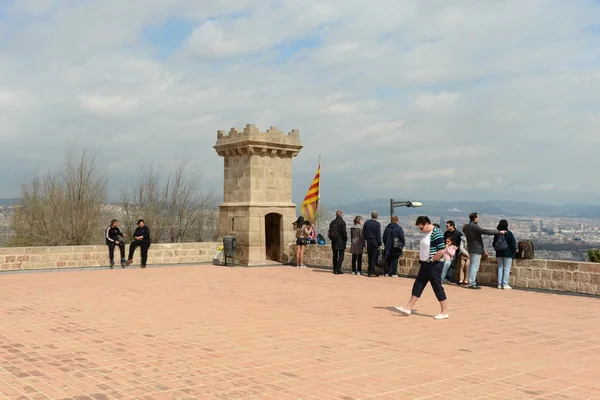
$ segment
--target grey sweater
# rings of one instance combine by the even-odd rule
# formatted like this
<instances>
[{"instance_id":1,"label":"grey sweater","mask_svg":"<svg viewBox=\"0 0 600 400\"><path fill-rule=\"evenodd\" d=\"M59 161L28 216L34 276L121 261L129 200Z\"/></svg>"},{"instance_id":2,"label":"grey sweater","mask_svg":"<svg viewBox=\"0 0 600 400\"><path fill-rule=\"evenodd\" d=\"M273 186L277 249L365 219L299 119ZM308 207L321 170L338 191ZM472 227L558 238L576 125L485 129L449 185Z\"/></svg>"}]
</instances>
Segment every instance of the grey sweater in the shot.
<instances>
[{"instance_id":1,"label":"grey sweater","mask_svg":"<svg viewBox=\"0 0 600 400\"><path fill-rule=\"evenodd\" d=\"M484 250L484 247L482 235L489 235L493 236L501 233L495 229L487 229L480 227L476 222L471 222L467 225L465 235L467 240L468 246L468 252L471 254L483 254Z\"/></svg>"}]
</instances>

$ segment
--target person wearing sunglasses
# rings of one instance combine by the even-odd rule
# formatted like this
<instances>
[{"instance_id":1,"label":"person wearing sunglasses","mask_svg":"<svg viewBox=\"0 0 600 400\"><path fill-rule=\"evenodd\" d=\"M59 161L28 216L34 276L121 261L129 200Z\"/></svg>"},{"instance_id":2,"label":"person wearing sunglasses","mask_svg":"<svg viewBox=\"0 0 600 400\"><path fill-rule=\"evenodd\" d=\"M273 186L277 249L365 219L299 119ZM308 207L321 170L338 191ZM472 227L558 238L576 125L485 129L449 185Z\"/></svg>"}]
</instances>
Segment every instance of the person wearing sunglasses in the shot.
<instances>
[{"instance_id":1,"label":"person wearing sunglasses","mask_svg":"<svg viewBox=\"0 0 600 400\"><path fill-rule=\"evenodd\" d=\"M447 303L447 298L442 283L442 272L444 264L443 260L445 248L444 236L440 229L431 224L430 219L426 216L419 216L415 224L424 235L420 241L420 269L413 285L412 292L409 302L404 307L396 307L397 310L406 315L410 315L414 306L421 296L424 289L429 282L432 287L436 297L440 304L441 311L433 318L437 320L449 318Z\"/></svg>"}]
</instances>

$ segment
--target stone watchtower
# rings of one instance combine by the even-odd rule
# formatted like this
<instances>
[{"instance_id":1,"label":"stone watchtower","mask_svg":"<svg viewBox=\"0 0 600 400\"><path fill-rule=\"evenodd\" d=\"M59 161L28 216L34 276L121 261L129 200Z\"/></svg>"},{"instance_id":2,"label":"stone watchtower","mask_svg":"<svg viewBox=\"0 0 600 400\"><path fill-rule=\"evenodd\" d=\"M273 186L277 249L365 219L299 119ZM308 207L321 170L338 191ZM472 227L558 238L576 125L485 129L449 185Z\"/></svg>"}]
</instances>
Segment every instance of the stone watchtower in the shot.
<instances>
[{"instance_id":1,"label":"stone watchtower","mask_svg":"<svg viewBox=\"0 0 600 400\"><path fill-rule=\"evenodd\" d=\"M273 127L262 133L254 125L247 125L242 132L232 128L228 134L223 131L217 131L217 141L214 147L220 157L224 157L224 202L220 207L218 226L219 237L230 235L236 236L236 253L237 263L244 265L260 265L271 261L282 262L285 244L295 239L292 224L296 218L296 206L292 201L292 158L296 156L303 147L300 142L298 129L286 134Z\"/></svg>"}]
</instances>

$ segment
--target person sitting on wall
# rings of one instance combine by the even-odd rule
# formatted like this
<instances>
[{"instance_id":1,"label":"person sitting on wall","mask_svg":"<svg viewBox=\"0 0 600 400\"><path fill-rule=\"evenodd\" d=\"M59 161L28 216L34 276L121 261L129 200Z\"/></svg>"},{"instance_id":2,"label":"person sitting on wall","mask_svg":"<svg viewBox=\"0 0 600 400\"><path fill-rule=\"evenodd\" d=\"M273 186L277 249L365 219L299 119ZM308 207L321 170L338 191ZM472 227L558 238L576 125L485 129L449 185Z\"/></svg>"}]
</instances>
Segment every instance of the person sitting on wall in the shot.
<instances>
[{"instance_id":1,"label":"person sitting on wall","mask_svg":"<svg viewBox=\"0 0 600 400\"><path fill-rule=\"evenodd\" d=\"M442 273L442 283L447 284L451 282L448 278L448 273L454 258L457 253L458 248L454 243L452 237L445 238L444 262Z\"/></svg>"},{"instance_id":2,"label":"person sitting on wall","mask_svg":"<svg viewBox=\"0 0 600 400\"><path fill-rule=\"evenodd\" d=\"M456 262L455 273L455 280L459 285L468 286L469 266L470 256L467 249L468 249L466 237L464 234L466 231L467 224L464 224L462 230L463 234L460 238L459 252L459 256Z\"/></svg>"},{"instance_id":3,"label":"person sitting on wall","mask_svg":"<svg viewBox=\"0 0 600 400\"><path fill-rule=\"evenodd\" d=\"M126 263L125 256L125 242L120 238L124 238L126 235L121 232L119 228L119 223L117 219L113 219L109 227L105 231L105 237L106 243L109 249L110 269L113 269L115 263L114 260L114 251L116 246L118 246L120 251L121 261L122 268L125 268Z\"/></svg>"},{"instance_id":4,"label":"person sitting on wall","mask_svg":"<svg viewBox=\"0 0 600 400\"><path fill-rule=\"evenodd\" d=\"M459 251L456 252L454 257L451 262L450 269L454 269L455 274L457 271L461 272L463 267L462 265L463 255L467 255L465 256L468 257L468 252L461 247L464 240L466 249L466 239L463 234L457 229L454 221L450 220L446 222L446 230L444 233L444 238L445 242L449 237L451 239L454 245ZM455 283L461 284L462 280L460 280L460 276L453 276Z\"/></svg>"},{"instance_id":5,"label":"person sitting on wall","mask_svg":"<svg viewBox=\"0 0 600 400\"><path fill-rule=\"evenodd\" d=\"M317 244L317 236L315 228L309 221L305 221L305 223L308 227L309 231L309 236L307 240L307 244Z\"/></svg>"},{"instance_id":6,"label":"person sitting on wall","mask_svg":"<svg viewBox=\"0 0 600 400\"><path fill-rule=\"evenodd\" d=\"M148 249L149 249L151 243L150 234L150 230L145 224L144 220L140 219L138 222L137 227L134 233L134 242L132 242L129 248L129 256L127 261L127 265L130 265L133 261L133 256L136 248L139 247L141 248L141 268L146 268L147 264Z\"/></svg>"},{"instance_id":7,"label":"person sitting on wall","mask_svg":"<svg viewBox=\"0 0 600 400\"><path fill-rule=\"evenodd\" d=\"M463 235L460 231L456 229L456 225L454 221L450 220L446 222L446 230L444 233L444 240L451 238L453 243L457 248L460 247L461 239Z\"/></svg>"}]
</instances>

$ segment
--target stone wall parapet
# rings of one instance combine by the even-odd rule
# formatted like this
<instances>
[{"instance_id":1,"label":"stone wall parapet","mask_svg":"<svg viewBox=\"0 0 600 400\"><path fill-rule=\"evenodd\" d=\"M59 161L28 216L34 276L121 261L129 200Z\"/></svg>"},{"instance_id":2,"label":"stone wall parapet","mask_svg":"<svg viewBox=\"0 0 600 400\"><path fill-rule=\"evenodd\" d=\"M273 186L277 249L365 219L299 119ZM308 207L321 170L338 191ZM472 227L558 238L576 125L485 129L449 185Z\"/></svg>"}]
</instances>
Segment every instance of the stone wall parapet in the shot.
<instances>
[{"instance_id":1,"label":"stone wall parapet","mask_svg":"<svg viewBox=\"0 0 600 400\"><path fill-rule=\"evenodd\" d=\"M72 268L101 267L109 265L108 249L107 245L94 245L92 246L65 246L43 247L10 247L0 248L0 271L37 270L49 269ZM211 262L220 242L197 242L195 243L160 243L151 245L148 255L148 265L156 265L199 263ZM133 266L141 264L139 247L135 253ZM118 266L119 249L115 248L115 257ZM128 244L126 248L126 256L128 249Z\"/></svg>"},{"instance_id":2,"label":"stone wall parapet","mask_svg":"<svg viewBox=\"0 0 600 400\"><path fill-rule=\"evenodd\" d=\"M533 259L535 260L515 260L511 270L510 285L516 288L537 289L595 295L600 295L600 264L584 262ZM88 246L22 247L0 248L0 271L39 270L50 269L107 267L109 263L107 245L102 245ZM155 265L210 263L221 242L200 242L198 243L175 243L153 244L149 250L148 265ZM331 268L332 255L330 246L308 245L305 254L305 264L311 267ZM400 259L398 271L401 276L415 277L419 270L418 251L405 251L404 256ZM481 262L478 278L480 284L496 285L497 267L494 257ZM295 243L286 245L282 261L294 265ZM351 255L347 249L342 269L347 271L351 270ZM138 248L134 260L134 267L140 264L140 253ZM363 270L366 271L366 253L363 257ZM115 249L117 257L119 249Z\"/></svg>"},{"instance_id":3,"label":"stone wall parapet","mask_svg":"<svg viewBox=\"0 0 600 400\"><path fill-rule=\"evenodd\" d=\"M515 260L511 269L510 285L515 288L548 290L562 292L568 292L595 295L600 295L600 264L584 262L534 259L530 260ZM310 267L332 268L332 252L330 246L308 245L305 252L305 264ZM419 269L418 251L405 251L399 262L398 274L407 277L415 277ZM495 258L490 257L486 260L482 261L478 275L478 283L485 285L497 285L497 264ZM286 262L295 265L295 244L289 243L286 249ZM342 270L351 271L351 253L347 248ZM363 271L367 271L367 255L363 254ZM383 273L379 269L378 273Z\"/></svg>"}]
</instances>

